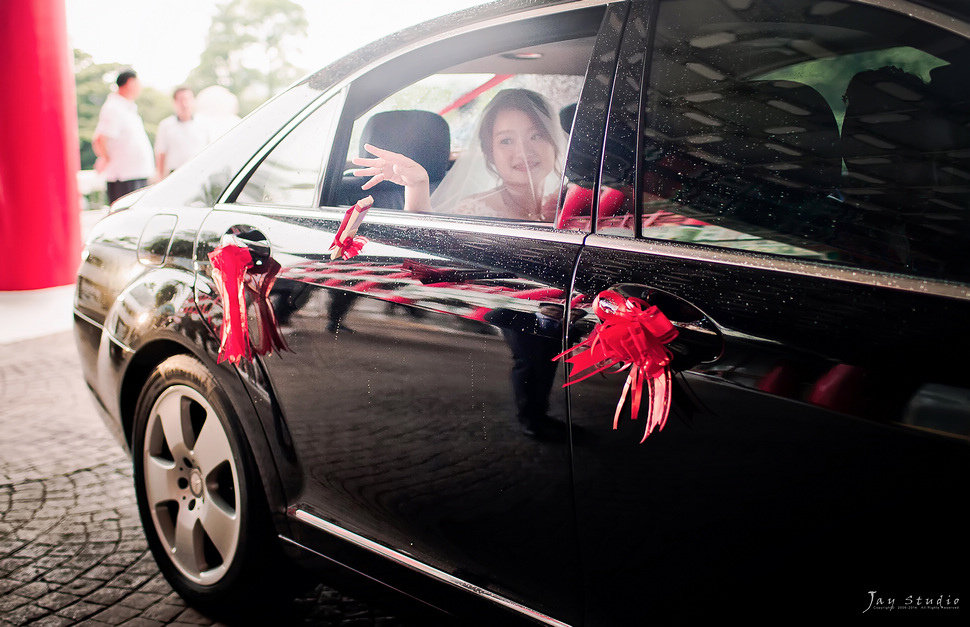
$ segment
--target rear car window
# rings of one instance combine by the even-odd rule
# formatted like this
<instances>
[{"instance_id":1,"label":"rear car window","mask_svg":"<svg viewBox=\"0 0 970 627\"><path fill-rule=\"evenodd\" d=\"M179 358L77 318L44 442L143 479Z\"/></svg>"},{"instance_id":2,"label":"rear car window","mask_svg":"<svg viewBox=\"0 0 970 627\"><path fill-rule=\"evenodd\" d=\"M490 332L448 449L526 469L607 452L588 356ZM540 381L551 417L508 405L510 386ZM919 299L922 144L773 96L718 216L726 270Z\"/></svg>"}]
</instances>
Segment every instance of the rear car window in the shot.
<instances>
[{"instance_id":1,"label":"rear car window","mask_svg":"<svg viewBox=\"0 0 970 627\"><path fill-rule=\"evenodd\" d=\"M641 105L642 130L638 176L608 163L623 158L623 150L608 151L604 182L621 199L635 193L640 203L601 202L597 225L599 232L741 249L946 279L970 281L970 143L970 54L966 39L939 26L891 10L842 3L792 2L751 6L710 0L665 0L660 6L646 93ZM630 141L612 142L629 148Z\"/></svg>"}]
</instances>

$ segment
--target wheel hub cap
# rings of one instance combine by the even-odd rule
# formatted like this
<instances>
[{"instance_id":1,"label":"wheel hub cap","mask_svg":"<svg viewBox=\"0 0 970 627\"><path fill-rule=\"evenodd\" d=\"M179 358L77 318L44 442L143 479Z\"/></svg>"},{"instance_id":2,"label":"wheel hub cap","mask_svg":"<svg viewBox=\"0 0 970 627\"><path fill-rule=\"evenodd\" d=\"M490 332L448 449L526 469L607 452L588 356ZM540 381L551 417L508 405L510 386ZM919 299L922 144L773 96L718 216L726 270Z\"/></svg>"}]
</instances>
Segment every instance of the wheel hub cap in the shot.
<instances>
[{"instance_id":1,"label":"wheel hub cap","mask_svg":"<svg viewBox=\"0 0 970 627\"><path fill-rule=\"evenodd\" d=\"M189 482L189 486L192 493L196 498L200 498L203 493L203 483L201 473L195 468L191 473Z\"/></svg>"}]
</instances>

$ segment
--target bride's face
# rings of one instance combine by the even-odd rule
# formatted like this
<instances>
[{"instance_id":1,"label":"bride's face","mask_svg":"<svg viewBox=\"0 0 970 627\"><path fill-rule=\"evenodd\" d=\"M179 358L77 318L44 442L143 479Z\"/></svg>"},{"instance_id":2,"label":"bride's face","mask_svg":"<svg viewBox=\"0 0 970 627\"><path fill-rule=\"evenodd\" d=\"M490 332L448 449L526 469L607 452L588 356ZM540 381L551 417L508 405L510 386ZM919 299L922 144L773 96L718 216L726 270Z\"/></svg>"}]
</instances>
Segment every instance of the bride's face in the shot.
<instances>
[{"instance_id":1,"label":"bride's face","mask_svg":"<svg viewBox=\"0 0 970 627\"><path fill-rule=\"evenodd\" d=\"M555 164L555 148L542 127L538 126L527 113L512 108L497 113L492 134L492 159L496 171L506 186L536 184L552 171Z\"/></svg>"}]
</instances>

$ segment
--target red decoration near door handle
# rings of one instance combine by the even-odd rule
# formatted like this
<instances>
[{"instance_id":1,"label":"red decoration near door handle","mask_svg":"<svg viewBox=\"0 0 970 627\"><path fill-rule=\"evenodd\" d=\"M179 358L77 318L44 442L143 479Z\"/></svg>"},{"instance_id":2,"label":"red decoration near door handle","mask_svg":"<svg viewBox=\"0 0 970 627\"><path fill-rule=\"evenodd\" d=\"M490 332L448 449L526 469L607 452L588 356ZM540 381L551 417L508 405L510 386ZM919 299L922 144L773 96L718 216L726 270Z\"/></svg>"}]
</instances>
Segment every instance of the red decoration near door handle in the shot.
<instances>
[{"instance_id":1,"label":"red decoration near door handle","mask_svg":"<svg viewBox=\"0 0 970 627\"><path fill-rule=\"evenodd\" d=\"M269 294L281 269L280 264L271 258L264 259L259 266L254 263L250 249L242 246L226 245L215 249L208 255L213 267L212 275L223 306L223 321L221 331L221 341L217 363L228 361L236 365L243 359L252 361L254 348L257 355L271 354L274 350L289 350L280 330L269 298ZM258 331L258 343L251 347L245 293L247 289L253 293L256 307L256 323Z\"/></svg>"},{"instance_id":2,"label":"red decoration near door handle","mask_svg":"<svg viewBox=\"0 0 970 627\"><path fill-rule=\"evenodd\" d=\"M577 383L613 366L622 365L621 370L630 370L614 414L613 429L617 428L620 414L629 393L631 397L631 418L637 419L642 399L643 385L647 385L648 403L647 425L641 444L655 430L663 430L669 412L671 395L670 353L665 346L679 334L667 317L656 307L639 298L624 296L614 290L607 290L600 293L593 302L594 311L602 321L585 341L553 358L557 360L573 353L566 361L573 365L564 387Z\"/></svg>"},{"instance_id":3,"label":"red decoration near door handle","mask_svg":"<svg viewBox=\"0 0 970 627\"><path fill-rule=\"evenodd\" d=\"M213 267L212 273L216 288L223 301L223 318L220 347L217 362L229 361L237 365L243 358L251 360L252 356L250 347L244 290L244 276L253 265L252 254L248 248L234 245L219 246L208 255Z\"/></svg>"},{"instance_id":4,"label":"red decoration near door handle","mask_svg":"<svg viewBox=\"0 0 970 627\"><path fill-rule=\"evenodd\" d=\"M359 201L352 207L348 209L336 234L329 250L332 261L338 257L347 260L357 255L369 240L364 237L355 237L358 229L374 200L372 196L369 195Z\"/></svg>"}]
</instances>

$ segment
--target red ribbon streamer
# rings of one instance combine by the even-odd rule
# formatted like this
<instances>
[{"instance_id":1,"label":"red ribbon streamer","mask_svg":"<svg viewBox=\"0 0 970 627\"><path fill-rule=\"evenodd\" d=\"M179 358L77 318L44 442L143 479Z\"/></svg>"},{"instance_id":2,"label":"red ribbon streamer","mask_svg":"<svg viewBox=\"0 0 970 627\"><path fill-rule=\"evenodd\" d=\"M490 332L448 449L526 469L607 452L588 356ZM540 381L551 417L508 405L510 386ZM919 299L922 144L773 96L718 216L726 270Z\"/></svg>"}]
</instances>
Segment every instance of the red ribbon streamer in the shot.
<instances>
[{"instance_id":1,"label":"red ribbon streamer","mask_svg":"<svg viewBox=\"0 0 970 627\"><path fill-rule=\"evenodd\" d=\"M280 330L269 296L281 268L280 264L271 258L264 259L258 266L254 264L250 250L246 247L227 245L215 249L208 255L213 267L212 272L217 291L222 299L223 317L220 346L217 363L228 361L236 365L243 359L252 361L253 353L257 355L269 355L275 350L290 350ZM247 290L254 294L258 341L254 346L250 338L245 294Z\"/></svg>"},{"instance_id":2,"label":"red ribbon streamer","mask_svg":"<svg viewBox=\"0 0 970 627\"><path fill-rule=\"evenodd\" d=\"M280 264L271 258L266 258L259 267L263 270L258 273L251 271L247 274L246 287L252 290L256 295L256 322L258 329L258 343L254 345L254 350L257 355L269 355L275 350L290 350L280 330L269 296L281 268Z\"/></svg>"},{"instance_id":3,"label":"red ribbon streamer","mask_svg":"<svg viewBox=\"0 0 970 627\"><path fill-rule=\"evenodd\" d=\"M223 320L221 334L221 342L217 363L228 361L236 365L244 358L248 360L252 359L250 347L244 290L244 279L248 270L254 266L250 250L245 247L226 245L215 249L208 255L213 267L212 272L216 287L223 301Z\"/></svg>"},{"instance_id":4,"label":"red ribbon streamer","mask_svg":"<svg viewBox=\"0 0 970 627\"><path fill-rule=\"evenodd\" d=\"M606 290L599 294L592 305L601 322L585 341L553 358L557 360L573 353L566 361L573 366L564 387L577 383L611 367L622 364L621 370L630 370L614 414L613 429L617 428L620 414L629 393L631 397L631 418L637 419L645 383L649 400L646 429L641 444L655 430L662 430L669 414L671 390L670 354L665 346L677 336L678 331L658 308L639 298L625 297L614 290Z\"/></svg>"}]
</instances>

